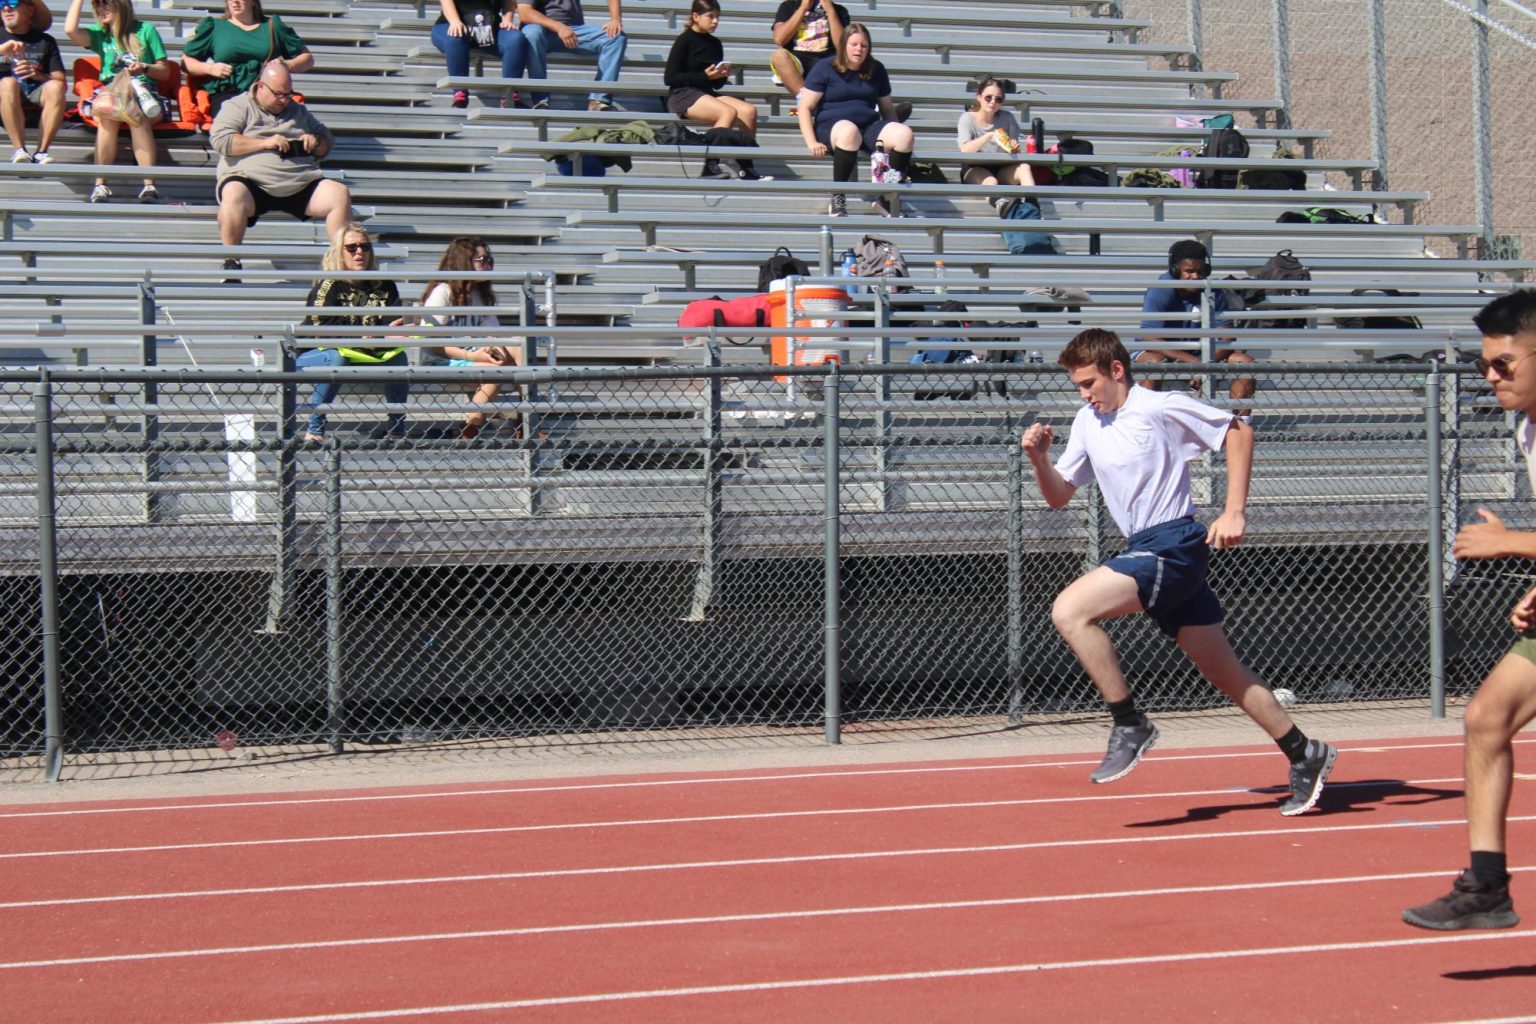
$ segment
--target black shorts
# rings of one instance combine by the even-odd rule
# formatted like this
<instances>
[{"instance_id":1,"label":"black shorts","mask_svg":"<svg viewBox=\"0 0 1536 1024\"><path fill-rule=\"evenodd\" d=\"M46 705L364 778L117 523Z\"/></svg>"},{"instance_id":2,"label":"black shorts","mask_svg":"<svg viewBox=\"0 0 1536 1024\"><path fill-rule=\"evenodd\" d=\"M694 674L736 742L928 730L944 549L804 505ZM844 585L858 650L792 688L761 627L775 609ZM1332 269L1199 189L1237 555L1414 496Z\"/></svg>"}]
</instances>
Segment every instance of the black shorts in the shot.
<instances>
[{"instance_id":1,"label":"black shorts","mask_svg":"<svg viewBox=\"0 0 1536 1024\"><path fill-rule=\"evenodd\" d=\"M714 98L717 94L693 87L680 87L669 92L666 98L666 107L669 112L679 117L685 117L688 110L701 99L708 98Z\"/></svg>"},{"instance_id":2,"label":"black shorts","mask_svg":"<svg viewBox=\"0 0 1536 1024\"><path fill-rule=\"evenodd\" d=\"M893 122L882 119L878 119L869 126L860 130L863 150L873 153L877 144L880 133L885 127ZM832 149L831 136L831 131L837 122L818 124L815 129L815 137L830 150Z\"/></svg>"},{"instance_id":3,"label":"black shorts","mask_svg":"<svg viewBox=\"0 0 1536 1024\"><path fill-rule=\"evenodd\" d=\"M249 180L234 174L219 184L217 199L222 200L222 189L230 182L238 181L250 191L255 202L256 212L247 221L247 227L254 226L263 214L274 211L287 213L302 221L310 219L306 211L313 194L325 178L318 178L304 186L297 192L287 196L275 196Z\"/></svg>"}]
</instances>

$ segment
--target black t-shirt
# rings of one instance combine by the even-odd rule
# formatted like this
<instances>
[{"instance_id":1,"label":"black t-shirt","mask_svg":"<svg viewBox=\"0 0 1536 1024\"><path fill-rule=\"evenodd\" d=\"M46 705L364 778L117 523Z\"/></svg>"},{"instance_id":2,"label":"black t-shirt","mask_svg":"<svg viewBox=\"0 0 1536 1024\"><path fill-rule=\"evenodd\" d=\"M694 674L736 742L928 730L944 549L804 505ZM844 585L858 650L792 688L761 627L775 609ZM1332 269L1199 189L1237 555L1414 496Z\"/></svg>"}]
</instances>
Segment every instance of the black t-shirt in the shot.
<instances>
[{"instance_id":1,"label":"black t-shirt","mask_svg":"<svg viewBox=\"0 0 1536 1024\"><path fill-rule=\"evenodd\" d=\"M713 95L718 93L719 85L704 73L705 69L723 60L723 45L716 36L687 29L675 40L668 57L664 75L664 83L672 90L688 87L696 88Z\"/></svg>"},{"instance_id":2,"label":"black t-shirt","mask_svg":"<svg viewBox=\"0 0 1536 1024\"><path fill-rule=\"evenodd\" d=\"M56 41L52 36L40 30L34 29L22 34L14 35L0 25L0 44L15 39L22 43L25 49L22 59L29 60L43 68L45 75L65 71L60 50ZM13 62L16 58L5 58L5 62L0 65L0 78L14 76Z\"/></svg>"},{"instance_id":3,"label":"black t-shirt","mask_svg":"<svg viewBox=\"0 0 1536 1024\"><path fill-rule=\"evenodd\" d=\"M494 46L496 34L506 7L501 0L455 0L455 6L473 45L484 47ZM447 22L446 14L440 14L438 24Z\"/></svg>"},{"instance_id":4,"label":"black t-shirt","mask_svg":"<svg viewBox=\"0 0 1536 1024\"><path fill-rule=\"evenodd\" d=\"M833 55L835 48L830 33L830 22L822 6L822 0L817 0L806 12L804 19L786 49L799 54L810 54L817 58ZM789 21L799 9L799 0L782 0L773 20L775 24ZM832 3L842 28L846 29L852 21L847 10L841 3Z\"/></svg>"}]
</instances>

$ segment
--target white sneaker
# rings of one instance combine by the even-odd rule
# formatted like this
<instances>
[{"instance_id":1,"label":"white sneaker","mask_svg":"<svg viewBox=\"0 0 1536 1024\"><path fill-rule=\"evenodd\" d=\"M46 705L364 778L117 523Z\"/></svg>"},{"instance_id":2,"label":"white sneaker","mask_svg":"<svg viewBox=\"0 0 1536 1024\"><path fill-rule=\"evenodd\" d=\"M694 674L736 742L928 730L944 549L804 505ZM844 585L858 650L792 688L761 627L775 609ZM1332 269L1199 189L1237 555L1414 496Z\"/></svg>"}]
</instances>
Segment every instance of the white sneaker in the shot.
<instances>
[{"instance_id":1,"label":"white sneaker","mask_svg":"<svg viewBox=\"0 0 1536 1024\"><path fill-rule=\"evenodd\" d=\"M1273 689L1273 694L1279 704L1284 707L1288 707L1297 703L1297 699L1294 691L1288 688L1278 687Z\"/></svg>"},{"instance_id":2,"label":"white sneaker","mask_svg":"<svg viewBox=\"0 0 1536 1024\"><path fill-rule=\"evenodd\" d=\"M50 152L46 150L41 150L33 155L32 160L35 164L43 165L50 164L55 161Z\"/></svg>"},{"instance_id":3,"label":"white sneaker","mask_svg":"<svg viewBox=\"0 0 1536 1024\"><path fill-rule=\"evenodd\" d=\"M91 203L105 202L112 197L112 193L106 184L96 184L89 195L88 200Z\"/></svg>"},{"instance_id":4,"label":"white sneaker","mask_svg":"<svg viewBox=\"0 0 1536 1024\"><path fill-rule=\"evenodd\" d=\"M11 158L11 163L16 164L32 163L32 157L28 153L25 148L16 148Z\"/></svg>"}]
</instances>

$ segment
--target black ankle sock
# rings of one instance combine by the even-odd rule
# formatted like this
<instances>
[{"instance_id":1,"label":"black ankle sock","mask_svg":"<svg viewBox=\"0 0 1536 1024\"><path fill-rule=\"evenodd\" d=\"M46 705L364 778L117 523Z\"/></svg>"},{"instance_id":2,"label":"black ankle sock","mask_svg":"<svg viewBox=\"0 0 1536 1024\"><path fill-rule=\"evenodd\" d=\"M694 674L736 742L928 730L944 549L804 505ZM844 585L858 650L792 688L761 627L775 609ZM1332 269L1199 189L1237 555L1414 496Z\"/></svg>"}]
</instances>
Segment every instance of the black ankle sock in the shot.
<instances>
[{"instance_id":1,"label":"black ankle sock","mask_svg":"<svg viewBox=\"0 0 1536 1024\"><path fill-rule=\"evenodd\" d=\"M1497 887L1506 885L1509 879L1506 854L1502 852L1479 851L1473 850L1471 854L1471 871L1482 883Z\"/></svg>"},{"instance_id":2,"label":"black ankle sock","mask_svg":"<svg viewBox=\"0 0 1536 1024\"><path fill-rule=\"evenodd\" d=\"M1275 741L1280 749L1292 764L1299 763L1305 759L1308 742L1307 738L1294 724L1289 731Z\"/></svg>"},{"instance_id":3,"label":"black ankle sock","mask_svg":"<svg viewBox=\"0 0 1536 1024\"><path fill-rule=\"evenodd\" d=\"M832 148L833 164L833 181L852 181L855 177L858 151Z\"/></svg>"},{"instance_id":4,"label":"black ankle sock","mask_svg":"<svg viewBox=\"0 0 1536 1024\"><path fill-rule=\"evenodd\" d=\"M1108 708L1112 715L1115 727L1127 727L1141 725L1142 717L1136 707L1134 696L1129 696L1124 701L1108 703Z\"/></svg>"},{"instance_id":5,"label":"black ankle sock","mask_svg":"<svg viewBox=\"0 0 1536 1024\"><path fill-rule=\"evenodd\" d=\"M909 169L913 153L891 150L888 155L891 168L901 174L904 180L909 177Z\"/></svg>"}]
</instances>

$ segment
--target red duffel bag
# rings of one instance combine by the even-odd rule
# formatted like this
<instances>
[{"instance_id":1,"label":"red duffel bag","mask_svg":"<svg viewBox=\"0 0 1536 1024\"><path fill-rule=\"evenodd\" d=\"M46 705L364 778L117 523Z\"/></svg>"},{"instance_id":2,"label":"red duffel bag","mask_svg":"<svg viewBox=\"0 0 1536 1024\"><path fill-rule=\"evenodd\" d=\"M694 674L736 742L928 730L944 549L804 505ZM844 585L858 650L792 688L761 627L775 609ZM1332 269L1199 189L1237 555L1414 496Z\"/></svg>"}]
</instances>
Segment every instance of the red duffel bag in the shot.
<instances>
[{"instance_id":1,"label":"red duffel bag","mask_svg":"<svg viewBox=\"0 0 1536 1024\"><path fill-rule=\"evenodd\" d=\"M677 322L684 327L731 327L760 328L769 326L769 295L764 293L723 300L718 297L690 302L683 310Z\"/></svg>"}]
</instances>

